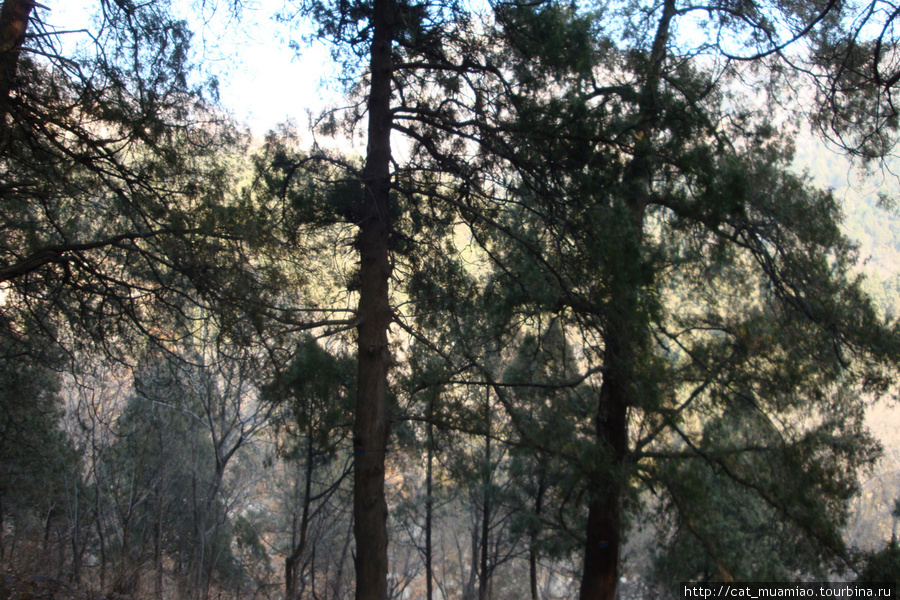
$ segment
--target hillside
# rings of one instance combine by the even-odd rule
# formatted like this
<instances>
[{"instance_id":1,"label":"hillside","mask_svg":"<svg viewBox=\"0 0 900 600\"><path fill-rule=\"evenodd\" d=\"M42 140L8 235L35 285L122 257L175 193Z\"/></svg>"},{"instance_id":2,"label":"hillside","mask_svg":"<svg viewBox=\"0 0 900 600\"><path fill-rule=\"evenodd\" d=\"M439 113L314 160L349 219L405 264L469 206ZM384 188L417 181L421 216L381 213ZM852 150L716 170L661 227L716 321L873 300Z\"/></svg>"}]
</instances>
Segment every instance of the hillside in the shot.
<instances>
[{"instance_id":1,"label":"hillside","mask_svg":"<svg viewBox=\"0 0 900 600\"><path fill-rule=\"evenodd\" d=\"M900 314L900 159L894 158L883 165L871 165L865 169L853 164L844 156L831 150L818 139L807 137L798 143L795 164L810 175L816 183L831 190L842 203L845 215L844 226L846 234L858 243L861 267L865 277L865 288L886 316L895 317ZM900 497L900 403L881 402L870 407L867 417L868 426L884 446L883 455L875 469L865 480L863 493L854 503L854 511L847 528L847 536L852 545L870 550L888 541L896 531L897 523L891 512L894 501Z\"/></svg>"}]
</instances>

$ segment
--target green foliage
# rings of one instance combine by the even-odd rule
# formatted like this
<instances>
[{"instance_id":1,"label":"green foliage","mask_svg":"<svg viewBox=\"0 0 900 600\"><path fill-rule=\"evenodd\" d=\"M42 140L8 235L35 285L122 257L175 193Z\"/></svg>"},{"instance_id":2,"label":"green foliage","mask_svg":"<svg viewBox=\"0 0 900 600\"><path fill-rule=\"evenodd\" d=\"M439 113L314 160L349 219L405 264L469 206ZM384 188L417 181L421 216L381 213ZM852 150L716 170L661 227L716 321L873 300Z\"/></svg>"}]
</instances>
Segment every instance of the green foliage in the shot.
<instances>
[{"instance_id":1,"label":"green foliage","mask_svg":"<svg viewBox=\"0 0 900 600\"><path fill-rule=\"evenodd\" d=\"M7 520L12 516L15 526L27 531L27 521L31 518L41 521L64 516L69 495L81 482L81 461L71 440L62 425L64 413L61 391L61 374L47 368L45 362L49 357L41 355L38 348L25 346L6 337L9 332L0 332L0 483L0 517ZM56 361L62 360L58 354L50 352Z\"/></svg>"},{"instance_id":2,"label":"green foliage","mask_svg":"<svg viewBox=\"0 0 900 600\"><path fill-rule=\"evenodd\" d=\"M308 446L315 448L315 456L335 457L346 437L351 418L355 386L355 360L345 356L336 356L320 346L312 336L304 336L298 343L289 365L277 374L273 381L263 389L264 398L282 408L277 422L283 436L279 451L286 459L298 461L304 458Z\"/></svg>"},{"instance_id":3,"label":"green foliage","mask_svg":"<svg viewBox=\"0 0 900 600\"><path fill-rule=\"evenodd\" d=\"M495 17L513 42L509 50L523 59L517 62L516 80L519 85L538 90L548 85L551 80L587 76L598 62L598 46L602 47L605 41L596 29L599 22L596 15L578 13L577 5L558 2L543 2L534 4L506 3L497 4Z\"/></svg>"},{"instance_id":4,"label":"green foliage","mask_svg":"<svg viewBox=\"0 0 900 600\"><path fill-rule=\"evenodd\" d=\"M96 466L96 491L107 531L104 536L110 552L118 566L114 586L122 593L135 593L136 579L132 574L151 558L145 554L148 548L158 548L162 556L170 557L178 571L186 571L191 566L194 553L198 547L197 524L203 493L213 475L214 458L206 433L189 411L194 409L183 378L174 377L179 371L168 369L165 360L159 358L145 366L136 378L136 394L131 395L116 422L114 443L102 452L100 464Z\"/></svg>"},{"instance_id":5,"label":"green foliage","mask_svg":"<svg viewBox=\"0 0 900 600\"><path fill-rule=\"evenodd\" d=\"M235 175L230 157L242 153L245 141L232 125L216 115L199 88L190 84L189 35L184 23L172 18L171 6L161 1L140 4L104 3L95 39L72 56L60 56L51 33L29 36L10 98L3 106L0 157L4 209L0 215L0 278L5 284L2 314L12 322L30 311L40 314L49 331L58 331L57 342L100 350L123 359L125 342L172 339L192 327L188 313L212 309L233 312L238 296L243 304L261 289L245 267L238 234L244 223L228 218Z\"/></svg>"},{"instance_id":6,"label":"green foliage","mask_svg":"<svg viewBox=\"0 0 900 600\"><path fill-rule=\"evenodd\" d=\"M122 593L137 593L141 572L151 564L161 578L168 572L193 595L206 594L212 584L238 590L252 578L250 572L266 568L250 535L249 522L240 523L237 499L243 491L239 465L245 458L243 449L253 436L264 413L247 406L251 392L245 382L245 367L235 355L210 364L209 357L194 353L176 357L147 352L134 376L133 389L112 428L112 443L96 450L99 454L94 473L98 526L104 527L101 552L115 560L116 568L113 586Z\"/></svg>"},{"instance_id":7,"label":"green foliage","mask_svg":"<svg viewBox=\"0 0 900 600\"><path fill-rule=\"evenodd\" d=\"M512 50L483 55L515 73L539 73L544 58L549 72L566 72L551 92L530 90L526 75L507 78L486 69L469 94L498 100L471 108L472 136L480 143L479 165L498 187L471 194L464 165L451 172L460 179L461 217L491 270L470 278L481 298L470 302L478 316L442 317L421 309L419 323L433 327L445 359L461 353L457 371L482 382L517 338L536 348L535 323L552 320L577 353L572 379L586 382L569 394L545 389L545 373L519 363L508 376L532 392L498 393L513 430L511 443L541 453L548 439L558 440L542 459L564 465L550 470L554 475L572 470L591 482L620 488L621 504L630 511L647 492L661 494L661 509L674 524L662 538L675 556L690 545L693 564L678 566L686 576L715 576L719 563L746 578L790 578L840 567L847 558L840 531L859 476L878 456L861 418L867 397L887 393L900 348L893 328L879 316L856 275L856 248L841 232L842 210L835 198L789 170L794 145L765 114L747 112L731 74L681 54L676 43L651 44L653 28L641 22L643 38L631 47L600 43L589 75L576 59L554 50L565 26L590 31L583 16L564 7L503 5L497 33ZM446 298L445 312L470 292L450 293L454 259L443 258L440 269L415 272L415 300L431 310L430 298ZM447 124L422 125L415 132L423 154L442 167L452 163L454 148L430 142L445 135ZM602 428L610 413L603 400L614 385L614 401L627 413L627 450L617 457L612 436ZM745 529L760 535L758 556L746 558L704 544L720 536L740 549ZM517 473L532 473L524 451ZM584 508L591 495L570 493ZM736 27L739 21L725 15L722 27Z\"/></svg>"},{"instance_id":8,"label":"green foliage","mask_svg":"<svg viewBox=\"0 0 900 600\"><path fill-rule=\"evenodd\" d=\"M577 553L580 540L572 535L578 528L584 516L580 506L572 498L584 493L585 480L577 462L591 452L589 417L595 410L596 391L587 384L580 383L577 362L558 320L550 319L546 326L523 336L516 348L516 353L503 377L503 383L517 385L509 390L516 432L521 438L521 445L511 448L508 472L512 485L507 500L517 506L511 524L512 531L528 535L530 550L558 559L569 557Z\"/></svg>"},{"instance_id":9,"label":"green foliage","mask_svg":"<svg viewBox=\"0 0 900 600\"><path fill-rule=\"evenodd\" d=\"M899 122L889 93L896 81L883 61L891 27L872 40L870 16L848 20L847 5L831 2L712 2L699 11L675 2L500 3L478 16L456 2L387 2L390 14L375 15L375 3L314 0L297 3L343 60L353 108L318 123L329 134L357 128L366 111L376 15L390 31L392 104L382 117L409 141L395 161L378 215L361 210L369 168L362 159L302 148L290 126L271 133L245 166L245 137L216 114L190 76L190 34L165 3L106 2L94 52L59 57L45 35L31 35L0 119L0 332L9 343L0 356L0 467L4 471L3 506L56 508L78 462L60 428L60 378L43 366L60 359L35 341L42 336L75 352L85 347L133 363L133 349L155 341L96 471L97 511L110 518L107 546L126 562L155 544L183 570L201 570L235 586L244 582L249 562L269 570L263 540L245 514L231 520L220 489L228 451L222 440L245 440L243 423L219 437L208 405L221 382L175 350L209 324L223 350L264 346L278 365L261 399L277 408L280 457L306 466L307 507L315 468L334 465L347 440L356 386L354 360L296 331L355 329L358 318L335 319L359 287L350 240L355 230L382 218L390 241L394 319L417 343L396 348L395 382L408 393L397 401L397 444L414 452L423 444L493 532L495 554L527 546L530 553L566 561L578 552L588 510L622 529L641 502L659 510L658 578L788 579L824 575L848 561L840 531L859 477L879 454L862 421L866 402L891 391L900 354L896 329L874 307L857 272L857 249L843 233L841 203L790 169L794 146L773 108L787 93L784 57L809 67L820 86L812 123L870 159L890 149ZM894 544L867 559L873 572L890 573ZM797 37L816 50L802 59L779 45ZM868 284L887 301L898 294L895 278ZM685 16L695 19L697 41L677 29ZM180 369L162 360L160 350L183 361ZM891 230L872 227L871 236L887 240Z\"/></svg>"},{"instance_id":10,"label":"green foliage","mask_svg":"<svg viewBox=\"0 0 900 600\"><path fill-rule=\"evenodd\" d=\"M862 560L862 567L857 574L856 581L864 583L891 583L897 588L900 583L900 551L895 540L891 540L883 549L864 554Z\"/></svg>"},{"instance_id":11,"label":"green foliage","mask_svg":"<svg viewBox=\"0 0 900 600\"><path fill-rule=\"evenodd\" d=\"M362 194L362 186L358 176L361 166L353 161L346 161L342 166L349 174L329 163L329 157L306 153L299 149L299 140L295 131L291 127L284 126L275 131L268 132L262 147L251 157L255 173L254 187L260 196L278 199L278 207L270 210L281 210L281 219L274 219L268 223L274 230L259 232L265 235L280 235L297 243L301 243L300 232L313 231L342 223L355 223L356 217L353 210ZM333 159L343 163L345 159Z\"/></svg>"},{"instance_id":12,"label":"green foliage","mask_svg":"<svg viewBox=\"0 0 900 600\"><path fill-rule=\"evenodd\" d=\"M841 531L848 514L848 502L858 491L857 473L867 468L879 454L879 446L861 427L861 414L854 418L838 414L799 431L791 431L799 424L775 420L774 412L765 413L747 399L734 398L721 417L707 421L694 459L661 463L654 475L665 491L660 512L666 546L660 551L657 576L663 583L679 580L742 580L790 581L801 575L826 579L831 560L846 566Z\"/></svg>"}]
</instances>

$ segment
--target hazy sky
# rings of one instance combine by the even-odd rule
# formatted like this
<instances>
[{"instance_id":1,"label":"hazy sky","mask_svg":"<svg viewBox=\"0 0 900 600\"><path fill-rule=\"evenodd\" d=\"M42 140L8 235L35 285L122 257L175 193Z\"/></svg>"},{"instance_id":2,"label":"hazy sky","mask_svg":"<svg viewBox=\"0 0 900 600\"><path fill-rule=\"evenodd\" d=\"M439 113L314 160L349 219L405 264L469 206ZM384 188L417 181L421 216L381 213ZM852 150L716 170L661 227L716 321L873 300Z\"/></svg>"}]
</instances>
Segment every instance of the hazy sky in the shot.
<instances>
[{"instance_id":1,"label":"hazy sky","mask_svg":"<svg viewBox=\"0 0 900 600\"><path fill-rule=\"evenodd\" d=\"M281 0L259 0L243 2L242 18L235 20L228 8L229 0L202 0L205 7L202 11L194 8L201 0L172 0L195 31L193 46L200 54L204 67L219 79L221 102L239 121L250 125L256 135L260 135L278 123L292 117L302 127L306 122L306 109L321 109L328 92L320 88L321 79L331 72L332 67L327 48L320 44L304 48L299 57L289 47L290 37L299 40L302 32L274 22L273 15L286 4ZM50 10L45 21L61 30L75 30L88 27L98 4L96 0L72 0L45 4ZM67 38L74 39L77 34L68 34Z\"/></svg>"}]
</instances>

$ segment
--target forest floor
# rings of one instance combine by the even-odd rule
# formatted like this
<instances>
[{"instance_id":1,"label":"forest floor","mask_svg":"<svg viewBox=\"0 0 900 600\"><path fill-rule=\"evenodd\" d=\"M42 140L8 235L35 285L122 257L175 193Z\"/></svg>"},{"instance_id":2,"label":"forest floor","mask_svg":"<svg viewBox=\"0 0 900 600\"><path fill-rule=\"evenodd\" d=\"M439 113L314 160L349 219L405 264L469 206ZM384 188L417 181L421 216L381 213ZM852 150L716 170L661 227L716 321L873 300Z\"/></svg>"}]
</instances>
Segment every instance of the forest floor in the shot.
<instances>
[{"instance_id":1,"label":"forest floor","mask_svg":"<svg viewBox=\"0 0 900 600\"><path fill-rule=\"evenodd\" d=\"M28 577L7 573L0 577L0 600L131 600L130 598L116 594L105 595L65 581L49 577L33 576Z\"/></svg>"}]
</instances>

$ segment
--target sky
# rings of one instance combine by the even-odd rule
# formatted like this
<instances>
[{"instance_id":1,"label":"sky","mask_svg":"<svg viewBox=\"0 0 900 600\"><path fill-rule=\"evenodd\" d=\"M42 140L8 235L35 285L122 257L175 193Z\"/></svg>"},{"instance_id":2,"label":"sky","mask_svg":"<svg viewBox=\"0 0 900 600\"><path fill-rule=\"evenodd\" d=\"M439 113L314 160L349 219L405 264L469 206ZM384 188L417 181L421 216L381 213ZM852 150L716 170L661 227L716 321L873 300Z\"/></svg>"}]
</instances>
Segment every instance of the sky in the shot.
<instances>
[{"instance_id":1,"label":"sky","mask_svg":"<svg viewBox=\"0 0 900 600\"><path fill-rule=\"evenodd\" d=\"M229 0L201 0L206 7L202 12L191 8L192 0L172 0L182 17L188 20L194 33L192 44L205 68L218 79L221 104L241 123L248 125L254 134L260 136L279 123L293 118L301 129L307 122L306 110L318 111L325 107L328 98L334 95L320 84L334 75L335 70L327 48L321 43L310 45L303 44L299 55L288 46L291 38L300 41L302 31L276 23L273 15L286 4L283 0L249 0L242 3L243 8L240 20L235 20L228 9ZM70 31L88 27L98 4L97 0L71 0L52 3L44 1L44 5L50 9L45 21L59 29ZM66 34L70 41L74 41L78 34Z\"/></svg>"},{"instance_id":2,"label":"sky","mask_svg":"<svg viewBox=\"0 0 900 600\"><path fill-rule=\"evenodd\" d=\"M208 48L209 67L215 71L220 81L220 96L223 105L234 112L239 121L249 124L254 133L260 134L289 118L297 120L300 125L306 124L306 110L318 111L325 107L330 94L323 84L323 79L333 74L334 69L327 47L320 43L312 45L304 44L299 54L289 47L290 38L299 41L303 32L274 22L274 14L285 3L281 0L265 0L253 3L246 2L240 22L228 18L228 10L219 10L218 14L224 14L225 23L214 24L204 32L200 26L194 26L198 48ZM224 32L234 32L216 40Z\"/></svg>"},{"instance_id":3,"label":"sky","mask_svg":"<svg viewBox=\"0 0 900 600\"><path fill-rule=\"evenodd\" d=\"M330 58L328 48L322 43L311 45L302 43L302 22L298 19L292 27L276 21L275 14L290 6L291 0L170 0L181 17L187 20L194 34L193 47L198 53L198 59L220 82L220 97L222 105L233 113L237 120L249 126L255 135L261 136L269 129L288 119L294 119L301 130L307 122L307 111L320 112L336 94L321 85L324 79L333 81L336 68ZM47 22L63 30L87 28L100 0L41 0L50 9ZM299 54L290 48L290 40L301 41ZM234 4L241 7L240 19L236 19L231 8ZM691 30L693 23L682 23L684 29ZM471 0L475 4L481 4L481 0Z\"/></svg>"}]
</instances>

